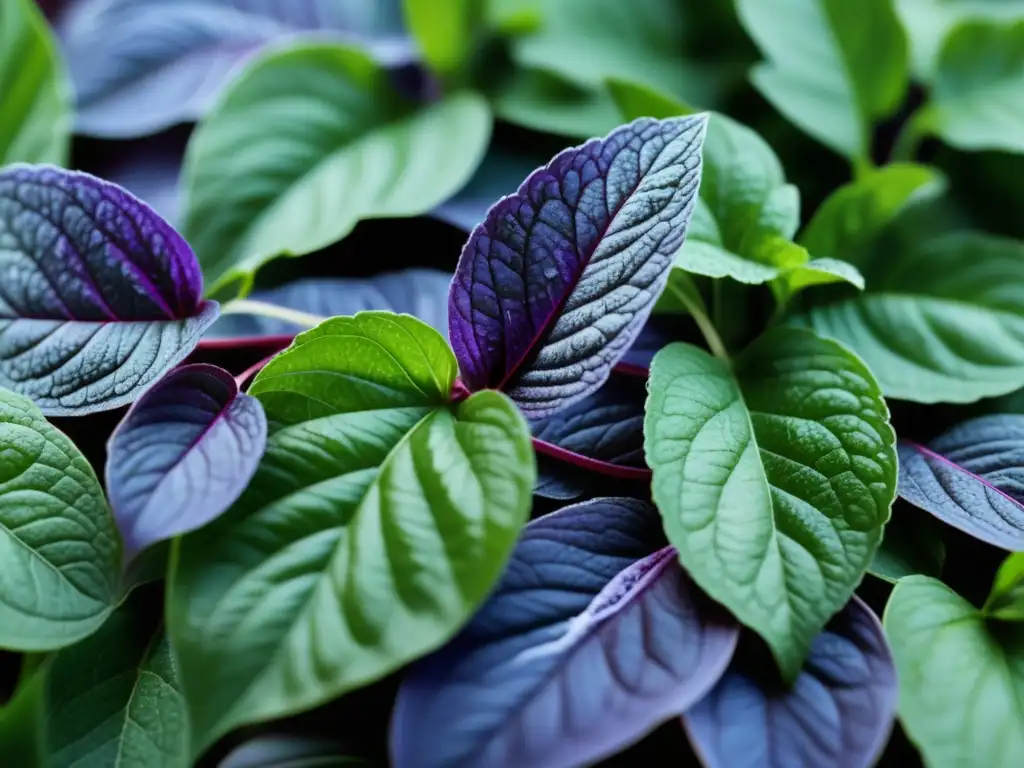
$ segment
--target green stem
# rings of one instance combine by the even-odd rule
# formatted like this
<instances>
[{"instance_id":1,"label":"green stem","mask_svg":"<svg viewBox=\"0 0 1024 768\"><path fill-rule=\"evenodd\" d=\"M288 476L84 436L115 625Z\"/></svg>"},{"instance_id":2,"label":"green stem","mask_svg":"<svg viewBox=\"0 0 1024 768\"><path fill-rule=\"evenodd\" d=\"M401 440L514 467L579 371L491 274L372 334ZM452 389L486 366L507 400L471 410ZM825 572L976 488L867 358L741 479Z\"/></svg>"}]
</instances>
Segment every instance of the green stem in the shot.
<instances>
[{"instance_id":1,"label":"green stem","mask_svg":"<svg viewBox=\"0 0 1024 768\"><path fill-rule=\"evenodd\" d=\"M291 323L307 327L313 327L325 321L324 317L256 300L236 299L225 304L221 310L221 314L243 314L256 315Z\"/></svg>"},{"instance_id":2,"label":"green stem","mask_svg":"<svg viewBox=\"0 0 1024 768\"><path fill-rule=\"evenodd\" d=\"M918 111L912 114L903 124L894 142L890 155L890 162L915 162L921 142L925 136L923 124L922 112Z\"/></svg>"},{"instance_id":3,"label":"green stem","mask_svg":"<svg viewBox=\"0 0 1024 768\"><path fill-rule=\"evenodd\" d=\"M729 354L713 323L702 308L692 301L688 295L674 286L670 281L668 288L690 313L702 334L710 350L714 356L726 362L729 362Z\"/></svg>"}]
</instances>

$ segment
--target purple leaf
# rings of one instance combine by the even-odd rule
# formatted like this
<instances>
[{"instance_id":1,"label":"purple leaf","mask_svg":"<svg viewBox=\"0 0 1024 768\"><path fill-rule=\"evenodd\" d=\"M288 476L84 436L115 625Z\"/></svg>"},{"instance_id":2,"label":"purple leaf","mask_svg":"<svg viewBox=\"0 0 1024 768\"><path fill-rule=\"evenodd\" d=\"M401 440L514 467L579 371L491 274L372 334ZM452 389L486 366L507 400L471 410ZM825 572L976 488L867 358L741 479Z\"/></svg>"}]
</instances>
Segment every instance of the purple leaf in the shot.
<instances>
[{"instance_id":1,"label":"purple leaf","mask_svg":"<svg viewBox=\"0 0 1024 768\"><path fill-rule=\"evenodd\" d=\"M856 597L816 637L809 656L791 688L759 682L764 669L746 669L736 661L712 691L683 716L692 743L706 768L866 768L873 765L886 742L896 714L897 684L894 664L879 621L863 602Z\"/></svg>"},{"instance_id":2,"label":"purple leaf","mask_svg":"<svg viewBox=\"0 0 1024 768\"><path fill-rule=\"evenodd\" d=\"M1007 414L980 417L954 427L927 446L900 440L898 494L905 500L957 528L984 542L1009 551L1024 551L1024 416Z\"/></svg>"},{"instance_id":3,"label":"purple leaf","mask_svg":"<svg viewBox=\"0 0 1024 768\"><path fill-rule=\"evenodd\" d=\"M669 268L683 241L699 187L706 116L700 115L656 121L646 117L562 154L529 176L516 193L498 202L472 233L461 255L449 297L449 333L465 384L472 391L490 387L505 390L530 419L543 418L587 396L602 385L615 363L626 353L644 325L667 278Z\"/></svg>"},{"instance_id":4,"label":"purple leaf","mask_svg":"<svg viewBox=\"0 0 1024 768\"><path fill-rule=\"evenodd\" d=\"M608 498L568 507L527 525L497 590L454 642L414 667L399 691L392 723L391 746L395 768L479 766L545 768L589 763L629 745L700 698L716 681L732 657L738 629L698 593L679 565L675 550L663 544L657 511L633 499Z\"/></svg>"},{"instance_id":5,"label":"purple leaf","mask_svg":"<svg viewBox=\"0 0 1024 768\"><path fill-rule=\"evenodd\" d=\"M216 366L201 364L178 367L147 392L131 409L109 439L106 479L108 496L129 558L154 543L201 528L221 515L246 488L264 451L268 427L262 406L255 398L239 392L233 376Z\"/></svg>"},{"instance_id":6,"label":"purple leaf","mask_svg":"<svg viewBox=\"0 0 1024 768\"><path fill-rule=\"evenodd\" d=\"M124 406L194 349L203 332L217 318L217 303L202 300L202 278L197 260L186 242L148 206L118 187L91 176L44 166L11 165L0 171L0 386L32 398L47 416L81 415Z\"/></svg>"}]
</instances>

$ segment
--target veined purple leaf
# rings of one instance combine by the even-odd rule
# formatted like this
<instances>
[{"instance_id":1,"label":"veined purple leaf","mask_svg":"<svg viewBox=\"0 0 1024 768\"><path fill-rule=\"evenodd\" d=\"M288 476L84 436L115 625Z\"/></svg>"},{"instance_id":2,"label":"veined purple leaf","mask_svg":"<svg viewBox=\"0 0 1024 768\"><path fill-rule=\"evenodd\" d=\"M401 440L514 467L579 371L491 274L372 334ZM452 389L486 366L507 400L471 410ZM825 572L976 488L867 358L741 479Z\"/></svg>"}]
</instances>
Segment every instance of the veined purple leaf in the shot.
<instances>
[{"instance_id":1,"label":"veined purple leaf","mask_svg":"<svg viewBox=\"0 0 1024 768\"><path fill-rule=\"evenodd\" d=\"M576 148L566 150L527 178L516 193L498 202L471 235L460 258L449 297L449 333L464 382L471 391L490 387L505 390L530 419L543 418L597 390L638 335L667 279L669 268L685 237L700 182L702 146L707 120L704 114L663 120L641 119Z\"/></svg>"},{"instance_id":2,"label":"veined purple leaf","mask_svg":"<svg viewBox=\"0 0 1024 768\"><path fill-rule=\"evenodd\" d=\"M944 522L996 547L1012 551L1024 551L1024 416L1007 414L979 417L954 427L927 446L905 441L899 441L899 475L897 491L903 499L935 516Z\"/></svg>"},{"instance_id":3,"label":"veined purple leaf","mask_svg":"<svg viewBox=\"0 0 1024 768\"><path fill-rule=\"evenodd\" d=\"M262 407L257 399L239 392L234 377L214 365L197 364L180 367L166 376L135 403L110 438L106 471L107 493L129 558L154 543L198 529L220 516L249 484L265 448L268 424Z\"/></svg>"},{"instance_id":4,"label":"veined purple leaf","mask_svg":"<svg viewBox=\"0 0 1024 768\"><path fill-rule=\"evenodd\" d=\"M392 721L391 750L395 768L480 766L548 768L591 763L632 743L666 720L681 713L715 684L732 656L738 631L691 585L672 547L664 547L657 512L644 502L609 497L566 508L528 524L495 593L453 643L414 666L399 692Z\"/></svg>"},{"instance_id":5,"label":"veined purple leaf","mask_svg":"<svg viewBox=\"0 0 1024 768\"><path fill-rule=\"evenodd\" d=\"M683 716L692 744L706 768L864 768L873 765L886 742L896 714L897 682L893 660L878 618L855 596L815 639L809 656L791 688L763 683L763 670L746 669L736 660L712 691Z\"/></svg>"},{"instance_id":6,"label":"veined purple leaf","mask_svg":"<svg viewBox=\"0 0 1024 768\"><path fill-rule=\"evenodd\" d=\"M0 386L32 398L47 416L80 415L124 406L186 356L218 315L217 303L202 300L202 276L194 254L184 240L149 207L119 187L86 174L19 164L0 170Z\"/></svg>"}]
</instances>

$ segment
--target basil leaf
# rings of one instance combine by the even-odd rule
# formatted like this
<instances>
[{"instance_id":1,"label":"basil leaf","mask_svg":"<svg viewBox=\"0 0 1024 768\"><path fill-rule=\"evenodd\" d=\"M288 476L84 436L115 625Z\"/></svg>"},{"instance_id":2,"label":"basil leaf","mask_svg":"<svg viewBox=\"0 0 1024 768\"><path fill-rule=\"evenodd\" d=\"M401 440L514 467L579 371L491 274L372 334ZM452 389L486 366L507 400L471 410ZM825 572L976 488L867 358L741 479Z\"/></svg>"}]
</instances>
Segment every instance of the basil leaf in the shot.
<instances>
[{"instance_id":1,"label":"basil leaf","mask_svg":"<svg viewBox=\"0 0 1024 768\"><path fill-rule=\"evenodd\" d=\"M46 422L38 408L25 398L0 389L0 591L0 648L28 651L46 651L66 646L94 632L110 613L117 598L121 547L103 492L91 466L65 435Z\"/></svg>"},{"instance_id":2,"label":"basil leaf","mask_svg":"<svg viewBox=\"0 0 1024 768\"><path fill-rule=\"evenodd\" d=\"M1013 621L1024 621L1024 553L1015 553L1007 557L999 568L984 610L987 615L995 618Z\"/></svg>"},{"instance_id":3,"label":"basil leaf","mask_svg":"<svg viewBox=\"0 0 1024 768\"><path fill-rule=\"evenodd\" d=\"M197 752L238 725L283 717L315 706L386 675L447 641L483 601L498 577L529 511L535 471L527 426L512 404L498 392L483 392L453 406L449 402L457 367L441 335L409 316L370 312L330 320L303 334L260 372L248 391L262 402L270 425L267 448L249 488L226 514L205 528L184 538L170 578L169 631L180 662Z\"/></svg>"},{"instance_id":4,"label":"basil leaf","mask_svg":"<svg viewBox=\"0 0 1024 768\"><path fill-rule=\"evenodd\" d=\"M867 368L842 346L798 329L778 328L768 332L734 361L733 368L695 346L674 343L657 354L652 364L645 421L645 454L653 472L652 493L663 517L669 540L678 548L681 562L701 587L768 642L787 681L795 679L817 633L847 601L866 570L879 543L895 491L896 463L895 440L882 394Z\"/></svg>"}]
</instances>

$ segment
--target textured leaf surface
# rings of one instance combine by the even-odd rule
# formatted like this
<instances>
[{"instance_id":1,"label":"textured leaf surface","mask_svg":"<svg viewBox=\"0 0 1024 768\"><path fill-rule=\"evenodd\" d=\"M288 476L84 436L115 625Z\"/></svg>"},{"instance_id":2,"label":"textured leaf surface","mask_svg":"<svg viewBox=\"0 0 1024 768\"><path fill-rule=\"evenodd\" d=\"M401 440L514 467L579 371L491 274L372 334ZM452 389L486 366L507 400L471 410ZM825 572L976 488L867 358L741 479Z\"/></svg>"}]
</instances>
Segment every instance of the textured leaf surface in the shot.
<instances>
[{"instance_id":1,"label":"textured leaf surface","mask_svg":"<svg viewBox=\"0 0 1024 768\"><path fill-rule=\"evenodd\" d=\"M452 275L439 270L414 268L397 272L381 274L366 278L312 278L299 280L279 287L253 293L249 298L321 317L348 315L367 310L383 310L413 315L442 333L447 333L447 298ZM264 316L240 314L224 314L208 331L206 338L262 336L293 334L305 329L294 323Z\"/></svg>"},{"instance_id":2,"label":"textured leaf surface","mask_svg":"<svg viewBox=\"0 0 1024 768\"><path fill-rule=\"evenodd\" d=\"M80 0L75 12L60 30L78 96L78 132L119 139L155 132L176 123L194 121L204 115L238 65L268 43L300 33L320 32L344 40L361 40L384 59L405 58L409 53L401 35L399 0L187 0Z\"/></svg>"},{"instance_id":3,"label":"textured leaf surface","mask_svg":"<svg viewBox=\"0 0 1024 768\"><path fill-rule=\"evenodd\" d=\"M66 436L47 423L38 409L26 398L0 390L0 648L42 652L68 645L96 630L111 610L116 597L121 552L116 530L98 481L90 465Z\"/></svg>"},{"instance_id":4,"label":"textured leaf surface","mask_svg":"<svg viewBox=\"0 0 1024 768\"><path fill-rule=\"evenodd\" d=\"M869 371L844 347L801 330L773 329L735 360L733 370L697 347L676 343L659 352L652 364L644 431L647 463L654 472L652 490L670 541L678 548L682 564L705 591L767 640L787 680L795 678L819 630L849 599L878 546L894 494L897 469L894 438L884 400Z\"/></svg>"},{"instance_id":5,"label":"textured leaf surface","mask_svg":"<svg viewBox=\"0 0 1024 768\"><path fill-rule=\"evenodd\" d=\"M998 570L991 592L985 606L986 615L1001 619L1013 621L1024 621L1024 553L1015 553L1008 556Z\"/></svg>"},{"instance_id":6,"label":"textured leaf surface","mask_svg":"<svg viewBox=\"0 0 1024 768\"><path fill-rule=\"evenodd\" d=\"M482 392L456 405L448 405L457 365L441 335L412 317L370 312L331 320L299 336L291 348L264 368L248 390L264 404L270 426L267 450L247 491L226 515L183 540L170 591L169 623L191 709L194 745L199 749L237 725L278 718L322 703L383 676L447 641L472 613L495 583L529 510L535 474L527 427L511 403L497 392Z\"/></svg>"},{"instance_id":7,"label":"textured leaf surface","mask_svg":"<svg viewBox=\"0 0 1024 768\"><path fill-rule=\"evenodd\" d=\"M13 165L0 172L0 376L0 385L31 397L47 415L80 415L126 405L192 350L204 330L216 319L217 304L202 301L203 282L194 255L185 241L146 205L117 187L85 174L63 171L47 166Z\"/></svg>"},{"instance_id":8,"label":"textured leaf surface","mask_svg":"<svg viewBox=\"0 0 1024 768\"><path fill-rule=\"evenodd\" d=\"M72 103L69 85L48 26L32 0L5 0L0 9L0 115L4 116L0 129L0 166L17 162L62 164L66 162L70 140Z\"/></svg>"},{"instance_id":9,"label":"textured leaf surface","mask_svg":"<svg viewBox=\"0 0 1024 768\"><path fill-rule=\"evenodd\" d=\"M85 766L184 768L190 766L187 711L168 641L162 626L145 616L146 601L159 600L159 590L136 593L132 599L112 614L96 633L57 654L48 676L47 721L49 754L53 768L78 768Z\"/></svg>"},{"instance_id":10,"label":"textured leaf surface","mask_svg":"<svg viewBox=\"0 0 1024 768\"><path fill-rule=\"evenodd\" d=\"M195 530L217 518L237 499L249 482L262 455L268 427L262 407L256 399L239 391L234 378L227 372L213 365L191 365L180 367L162 379L135 404L109 439L105 487L129 557L155 543Z\"/></svg>"},{"instance_id":11,"label":"textured leaf surface","mask_svg":"<svg viewBox=\"0 0 1024 768\"><path fill-rule=\"evenodd\" d=\"M836 298L808 310L797 322L809 325L821 334L844 342L867 363L889 397L925 403L944 402L969 402L1006 393L1024 386L1024 273L1020 268L1024 255L1024 243L975 233L956 233L917 244L909 244L896 260L889 251L873 250L870 258L858 264L868 286L862 295Z\"/></svg>"},{"instance_id":12,"label":"textured leaf surface","mask_svg":"<svg viewBox=\"0 0 1024 768\"><path fill-rule=\"evenodd\" d=\"M768 61L756 66L750 77L756 87L785 117L820 142L851 159L867 159L870 155L870 131L873 121L889 116L901 102L907 86L907 41L891 0L866 0L854 4L843 0L738 0L737 8L743 24Z\"/></svg>"},{"instance_id":13,"label":"textured leaf surface","mask_svg":"<svg viewBox=\"0 0 1024 768\"><path fill-rule=\"evenodd\" d=\"M500 201L469 237L453 280L449 308L449 333L464 382L472 390L490 387L505 389L529 418L541 418L576 402L597 389L637 336L665 282L672 258L682 244L700 181L700 152L706 121L703 115L662 121L639 120L577 148L568 149L529 177L516 194Z\"/></svg>"},{"instance_id":14,"label":"textured leaf surface","mask_svg":"<svg viewBox=\"0 0 1024 768\"><path fill-rule=\"evenodd\" d=\"M763 671L735 662L716 686L683 717L687 731L706 768L866 768L874 764L885 745L895 719L897 691L896 670L879 620L862 601L855 597L814 640L811 651L791 689L763 682Z\"/></svg>"},{"instance_id":15,"label":"textured leaf surface","mask_svg":"<svg viewBox=\"0 0 1024 768\"><path fill-rule=\"evenodd\" d=\"M994 768L1015 768L1024 749L1024 715L1019 704L1024 697L1024 626L1018 624L988 625L979 611L941 582L921 575L902 580L895 588L886 607L884 622L899 677L899 713L902 725L931 768L956 768L969 765L982 765Z\"/></svg>"},{"instance_id":16,"label":"textured leaf surface","mask_svg":"<svg viewBox=\"0 0 1024 768\"><path fill-rule=\"evenodd\" d=\"M678 564L672 547L661 548L657 511L633 499L608 498L568 507L528 524L498 588L467 628L447 647L415 666L399 691L392 726L392 760L398 768L438 766L556 766L590 763L631 743L702 696L718 678L731 658L738 632L699 595Z\"/></svg>"},{"instance_id":17,"label":"textured leaf surface","mask_svg":"<svg viewBox=\"0 0 1024 768\"><path fill-rule=\"evenodd\" d=\"M423 215L465 186L485 153L491 130L491 115L481 96L460 92L418 111L389 84L387 73L358 49L312 42L265 54L241 73L193 136L188 149L185 168L186 206L184 231L195 248L213 291L237 279L248 279L263 263L279 255L303 255L342 239L363 218ZM293 115L302 113L309 119L297 122Z\"/></svg>"},{"instance_id":18,"label":"textured leaf surface","mask_svg":"<svg viewBox=\"0 0 1024 768\"><path fill-rule=\"evenodd\" d=\"M927 446L901 440L899 447L900 464L898 492L902 498L937 517L944 522L994 546L1013 551L1024 551L1024 415L993 415L970 420L953 428Z\"/></svg>"}]
</instances>

